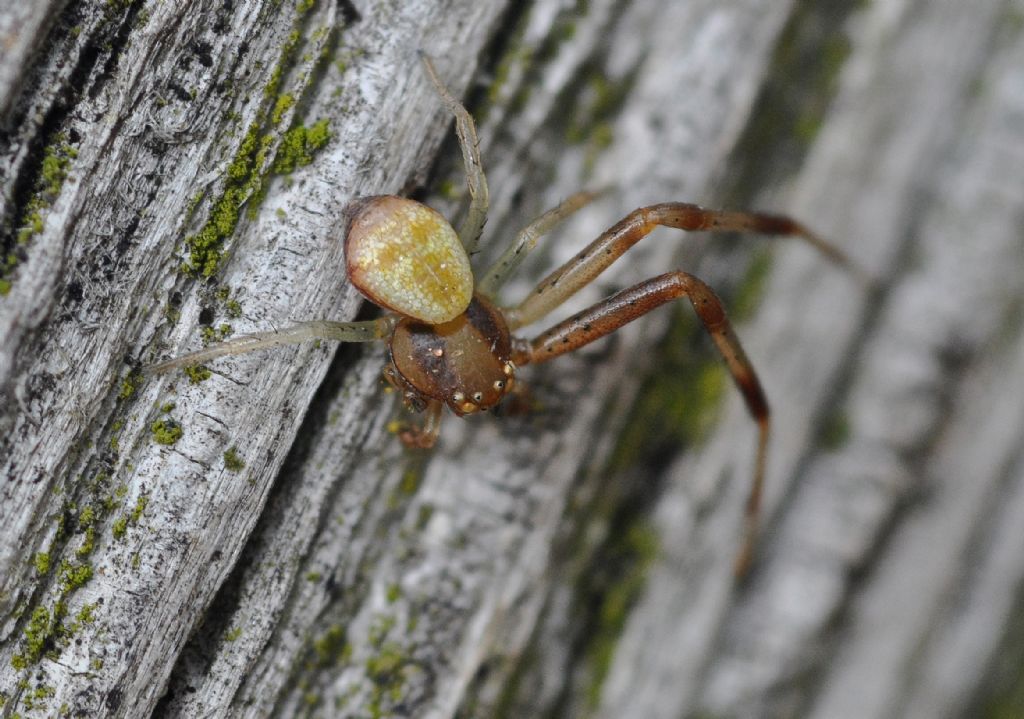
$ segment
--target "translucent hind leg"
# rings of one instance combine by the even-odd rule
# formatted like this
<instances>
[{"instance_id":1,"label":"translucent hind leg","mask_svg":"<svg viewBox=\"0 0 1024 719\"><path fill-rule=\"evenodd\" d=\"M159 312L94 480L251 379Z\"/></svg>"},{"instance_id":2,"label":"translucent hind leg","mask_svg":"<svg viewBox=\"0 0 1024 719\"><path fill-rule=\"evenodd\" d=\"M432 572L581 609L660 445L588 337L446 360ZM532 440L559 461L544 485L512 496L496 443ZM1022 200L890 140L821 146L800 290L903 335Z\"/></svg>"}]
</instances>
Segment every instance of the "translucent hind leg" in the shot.
<instances>
[{"instance_id":1,"label":"translucent hind leg","mask_svg":"<svg viewBox=\"0 0 1024 719\"><path fill-rule=\"evenodd\" d=\"M489 203L489 191L479 151L479 143L473 119L463 105L452 96L450 92L440 79L429 56L421 52L420 55L430 79L448 110L454 115L456 123L456 131L463 157L468 187L471 199L469 211L458 232L466 251L470 256L474 253L487 218Z\"/></svg>"},{"instance_id":2,"label":"translucent hind leg","mask_svg":"<svg viewBox=\"0 0 1024 719\"><path fill-rule=\"evenodd\" d=\"M243 335L169 360L145 367L144 372L158 374L175 368L197 365L223 356L238 355L279 346L320 339L347 342L365 342L385 339L395 324L394 317L385 317L376 320L356 322L312 321L296 324L279 330Z\"/></svg>"}]
</instances>

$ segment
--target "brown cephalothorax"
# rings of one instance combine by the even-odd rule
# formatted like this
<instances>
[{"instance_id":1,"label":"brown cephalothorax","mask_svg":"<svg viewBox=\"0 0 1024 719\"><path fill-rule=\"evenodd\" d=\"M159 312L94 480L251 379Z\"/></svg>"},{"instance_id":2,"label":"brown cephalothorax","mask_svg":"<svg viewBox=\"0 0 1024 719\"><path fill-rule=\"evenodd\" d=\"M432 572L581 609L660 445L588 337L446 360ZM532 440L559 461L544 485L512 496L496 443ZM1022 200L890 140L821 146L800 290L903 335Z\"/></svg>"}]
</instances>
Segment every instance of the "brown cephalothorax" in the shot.
<instances>
[{"instance_id":1,"label":"brown cephalothorax","mask_svg":"<svg viewBox=\"0 0 1024 719\"><path fill-rule=\"evenodd\" d=\"M408 317L401 320L395 328L389 342L391 370L405 392L418 395L413 404L425 403L432 400L446 403L459 416L494 407L513 387L515 366L512 361L512 345L511 336L502 314L487 298L477 295L461 315L443 324L429 325Z\"/></svg>"},{"instance_id":2,"label":"brown cephalothorax","mask_svg":"<svg viewBox=\"0 0 1024 719\"><path fill-rule=\"evenodd\" d=\"M545 361L584 346L673 299L686 297L720 352L758 427L755 469L746 507L745 540L736 564L739 572L747 566L756 531L769 436L769 406L755 371L733 331L720 300L704 282L682 271L673 271L629 287L545 331L531 340L516 338L511 333L544 317L589 283L658 225L682 230L741 231L802 238L840 266L864 275L837 249L788 217L758 213L708 210L692 204L671 202L636 209L539 283L521 302L508 308L496 305L497 292L542 235L597 197L596 193L580 192L526 226L496 262L475 282L469 261L487 218L488 190L472 118L440 81L429 58L422 56L429 77L455 120L472 203L457 232L439 213L416 201L394 196L366 197L351 203L345 247L347 277L364 296L390 312L379 319L361 322L309 321L275 331L242 336L147 368L151 373L201 363L215 358L314 339L349 341L386 340L390 353L383 377L401 393L407 408L426 414L422 424L406 426L399 434L406 445L425 448L435 444L444 405L460 416L492 408L514 388L516 367Z\"/></svg>"}]
</instances>

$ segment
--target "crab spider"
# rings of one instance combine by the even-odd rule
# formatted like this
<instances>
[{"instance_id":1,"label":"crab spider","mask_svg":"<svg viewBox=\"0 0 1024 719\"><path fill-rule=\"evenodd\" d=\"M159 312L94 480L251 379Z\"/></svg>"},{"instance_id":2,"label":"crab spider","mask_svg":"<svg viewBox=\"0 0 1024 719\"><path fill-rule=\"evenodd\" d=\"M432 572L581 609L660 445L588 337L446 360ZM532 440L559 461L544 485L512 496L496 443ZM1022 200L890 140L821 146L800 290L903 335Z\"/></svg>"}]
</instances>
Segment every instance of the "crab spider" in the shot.
<instances>
[{"instance_id":1,"label":"crab spider","mask_svg":"<svg viewBox=\"0 0 1024 719\"><path fill-rule=\"evenodd\" d=\"M278 330L241 336L146 368L155 373L238 354L316 339L350 342L385 341L390 353L383 377L401 393L408 408L426 415L421 425L404 429L399 436L406 445L427 449L436 442L444 405L459 417L494 407L514 388L517 367L551 360L604 336L673 299L687 298L722 356L758 429L753 477L746 504L744 542L736 567L741 573L747 565L755 537L765 471L770 422L769 406L757 375L732 328L719 298L701 279L677 269L631 286L559 323L532 339L518 338L511 333L550 314L658 226L690 231L741 231L802 238L835 263L858 273L844 254L789 217L760 213L709 210L689 203L669 202L636 209L544 279L519 303L506 308L496 304L496 294L543 234L594 199L597 193L582 192L572 196L525 227L498 260L476 282L469 261L485 224L488 207L488 189L472 118L440 80L429 57L421 55L428 77L454 118L472 201L458 233L438 212L418 202L393 195L361 198L349 205L345 250L347 278L364 296L388 312L378 319L360 322L309 321Z\"/></svg>"}]
</instances>

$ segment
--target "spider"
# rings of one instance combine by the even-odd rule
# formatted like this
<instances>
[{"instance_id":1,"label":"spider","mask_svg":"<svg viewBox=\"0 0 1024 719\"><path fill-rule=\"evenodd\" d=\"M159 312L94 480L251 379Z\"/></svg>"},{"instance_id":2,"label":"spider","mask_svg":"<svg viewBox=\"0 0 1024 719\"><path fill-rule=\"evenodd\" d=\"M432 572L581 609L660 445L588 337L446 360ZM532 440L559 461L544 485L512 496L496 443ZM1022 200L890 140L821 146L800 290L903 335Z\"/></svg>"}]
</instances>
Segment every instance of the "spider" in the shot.
<instances>
[{"instance_id":1,"label":"spider","mask_svg":"<svg viewBox=\"0 0 1024 719\"><path fill-rule=\"evenodd\" d=\"M517 367L546 361L580 348L676 298L687 298L722 356L758 428L753 476L745 507L744 545L736 564L739 573L746 567L756 532L768 447L770 411L762 386L726 316L721 300L701 279L676 269L625 289L563 321L528 341L511 333L544 317L589 283L658 225L689 231L740 231L800 237L838 265L857 270L843 253L789 217L751 212L718 211L680 202L668 202L636 209L544 279L518 304L505 308L495 303L497 292L543 235L598 196L592 192L576 193L526 226L496 262L475 282L469 260L479 241L488 211L488 188L472 117L441 81L429 56L420 53L426 73L447 109L454 117L471 203L457 233L441 214L419 202L396 196L370 196L353 201L346 210L348 222L344 246L348 279L365 297L389 312L378 319L358 322L306 321L283 329L241 336L146 368L157 373L226 356L315 339L349 342L385 341L390 355L383 373L386 381L400 392L408 409L426 416L421 424L404 428L399 437L408 447L431 448L437 439L444 405L459 417L492 408L513 390Z\"/></svg>"}]
</instances>

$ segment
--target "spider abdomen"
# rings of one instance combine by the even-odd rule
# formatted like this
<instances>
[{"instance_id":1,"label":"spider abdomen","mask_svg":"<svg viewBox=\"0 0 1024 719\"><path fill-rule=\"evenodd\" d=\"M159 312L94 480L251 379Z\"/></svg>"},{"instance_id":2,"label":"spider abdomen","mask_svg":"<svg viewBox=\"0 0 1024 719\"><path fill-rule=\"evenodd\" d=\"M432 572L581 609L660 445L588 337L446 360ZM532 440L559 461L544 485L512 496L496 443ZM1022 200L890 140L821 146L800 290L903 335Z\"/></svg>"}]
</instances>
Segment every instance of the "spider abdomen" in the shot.
<instances>
[{"instance_id":1,"label":"spider abdomen","mask_svg":"<svg viewBox=\"0 0 1024 719\"><path fill-rule=\"evenodd\" d=\"M456 232L440 213L416 201L394 196L375 196L362 199L350 207L351 216L345 242L345 252L348 276L356 288L377 305L429 324L438 324L453 320L465 311L473 295L474 280L468 257Z\"/></svg>"}]
</instances>

